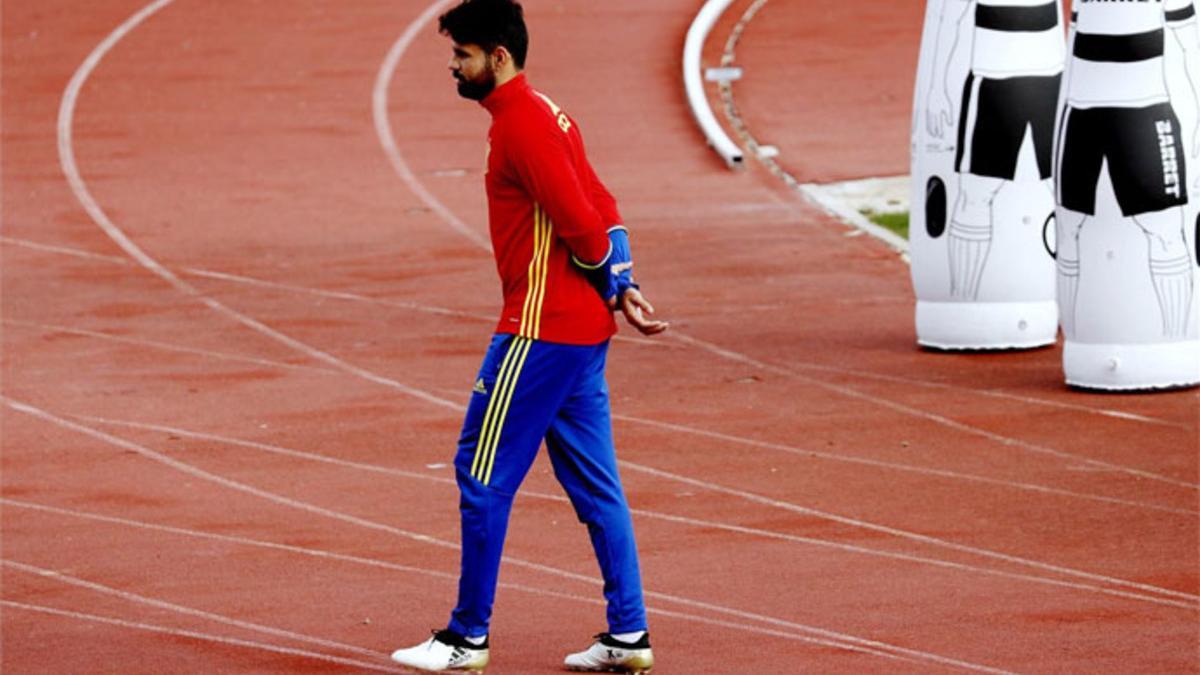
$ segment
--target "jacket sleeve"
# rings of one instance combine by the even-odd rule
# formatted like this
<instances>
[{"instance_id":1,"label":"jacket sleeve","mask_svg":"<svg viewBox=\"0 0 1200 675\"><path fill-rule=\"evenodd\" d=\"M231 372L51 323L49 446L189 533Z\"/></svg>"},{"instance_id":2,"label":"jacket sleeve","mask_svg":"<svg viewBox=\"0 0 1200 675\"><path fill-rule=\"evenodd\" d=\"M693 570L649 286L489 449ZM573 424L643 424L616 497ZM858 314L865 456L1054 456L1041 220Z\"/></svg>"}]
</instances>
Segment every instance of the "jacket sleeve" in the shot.
<instances>
[{"instance_id":1,"label":"jacket sleeve","mask_svg":"<svg viewBox=\"0 0 1200 675\"><path fill-rule=\"evenodd\" d=\"M585 176L582 177L588 186L592 203L599 213L606 227L610 229L614 226L624 224L617 206L616 200L597 175L585 154L581 162ZM580 147L583 147L582 138L580 138Z\"/></svg>"},{"instance_id":2,"label":"jacket sleeve","mask_svg":"<svg viewBox=\"0 0 1200 675\"><path fill-rule=\"evenodd\" d=\"M607 225L591 199L592 184L589 176L578 176L572 154L569 136L548 118L544 121L536 120L519 130L520 136L508 145L511 150L510 163L521 182L533 198L549 216L555 227L557 236L562 239L578 261L588 266L602 263L607 260L610 248Z\"/></svg>"}]
</instances>

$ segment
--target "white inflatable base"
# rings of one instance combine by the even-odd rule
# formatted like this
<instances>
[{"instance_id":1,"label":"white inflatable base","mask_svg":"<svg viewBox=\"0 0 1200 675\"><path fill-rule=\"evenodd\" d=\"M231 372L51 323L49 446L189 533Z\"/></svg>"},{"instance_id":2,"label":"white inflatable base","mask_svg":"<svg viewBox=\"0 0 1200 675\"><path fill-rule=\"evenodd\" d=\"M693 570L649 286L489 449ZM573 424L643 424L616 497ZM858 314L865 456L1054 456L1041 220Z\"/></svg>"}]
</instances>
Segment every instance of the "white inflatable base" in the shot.
<instances>
[{"instance_id":1,"label":"white inflatable base","mask_svg":"<svg viewBox=\"0 0 1200 675\"><path fill-rule=\"evenodd\" d=\"M1064 345L1063 360L1066 384L1082 388L1117 391L1186 387L1200 384L1200 340L1131 345L1127 344L1087 344L1067 340Z\"/></svg>"},{"instance_id":2,"label":"white inflatable base","mask_svg":"<svg viewBox=\"0 0 1200 675\"><path fill-rule=\"evenodd\" d=\"M917 341L921 346L951 350L990 349L1029 349L1053 344L1056 340L1058 324L1057 302L1051 300L1039 302L942 302L918 301L916 305L916 321Z\"/></svg>"}]
</instances>

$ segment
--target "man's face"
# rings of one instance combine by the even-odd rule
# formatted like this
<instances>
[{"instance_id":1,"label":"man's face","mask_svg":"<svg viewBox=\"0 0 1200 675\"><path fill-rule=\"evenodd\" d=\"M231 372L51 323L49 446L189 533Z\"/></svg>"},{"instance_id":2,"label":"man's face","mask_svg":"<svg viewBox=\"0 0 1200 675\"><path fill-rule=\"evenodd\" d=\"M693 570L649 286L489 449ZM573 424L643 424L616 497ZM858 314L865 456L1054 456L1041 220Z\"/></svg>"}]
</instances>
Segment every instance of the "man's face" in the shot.
<instances>
[{"instance_id":1,"label":"man's face","mask_svg":"<svg viewBox=\"0 0 1200 675\"><path fill-rule=\"evenodd\" d=\"M448 66L457 82L458 93L465 98L478 101L484 99L496 87L496 77L494 64L492 58L479 45L454 43L451 59Z\"/></svg>"}]
</instances>

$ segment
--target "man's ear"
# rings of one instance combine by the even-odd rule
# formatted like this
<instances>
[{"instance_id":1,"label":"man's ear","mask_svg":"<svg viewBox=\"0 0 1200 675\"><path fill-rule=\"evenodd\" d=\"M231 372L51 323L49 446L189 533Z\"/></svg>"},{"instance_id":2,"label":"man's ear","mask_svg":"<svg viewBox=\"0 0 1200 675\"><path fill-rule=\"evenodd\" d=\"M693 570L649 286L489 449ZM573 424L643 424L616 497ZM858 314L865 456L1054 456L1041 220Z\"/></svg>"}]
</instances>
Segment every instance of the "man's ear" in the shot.
<instances>
[{"instance_id":1,"label":"man's ear","mask_svg":"<svg viewBox=\"0 0 1200 675\"><path fill-rule=\"evenodd\" d=\"M512 62L512 55L505 46L500 45L493 50L491 54L492 61L495 66L500 67Z\"/></svg>"}]
</instances>

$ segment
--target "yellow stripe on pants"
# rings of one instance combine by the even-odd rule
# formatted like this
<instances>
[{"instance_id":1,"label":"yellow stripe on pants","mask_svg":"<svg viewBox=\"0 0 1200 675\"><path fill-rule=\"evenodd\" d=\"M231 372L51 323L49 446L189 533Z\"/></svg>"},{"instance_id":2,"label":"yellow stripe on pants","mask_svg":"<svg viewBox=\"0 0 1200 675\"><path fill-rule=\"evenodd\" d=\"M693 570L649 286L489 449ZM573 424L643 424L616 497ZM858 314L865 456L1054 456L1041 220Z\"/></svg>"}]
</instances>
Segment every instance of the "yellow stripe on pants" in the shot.
<instances>
[{"instance_id":1,"label":"yellow stripe on pants","mask_svg":"<svg viewBox=\"0 0 1200 675\"><path fill-rule=\"evenodd\" d=\"M492 395L487 406L471 468L471 475L478 480L481 475L479 469L483 454L482 450L485 446L485 441L489 436L489 430L493 427L497 412L500 407L501 392L509 378L514 356L519 350L520 338L514 338L504 358L492 391Z\"/></svg>"},{"instance_id":2,"label":"yellow stripe on pants","mask_svg":"<svg viewBox=\"0 0 1200 675\"><path fill-rule=\"evenodd\" d=\"M485 459L482 466L483 474L481 481L485 486L489 484L494 464L496 451L516 386L519 377L527 356L533 344L532 340L518 340L523 343L510 379L510 383L503 395L504 399L497 418L495 433L489 436Z\"/></svg>"}]
</instances>

